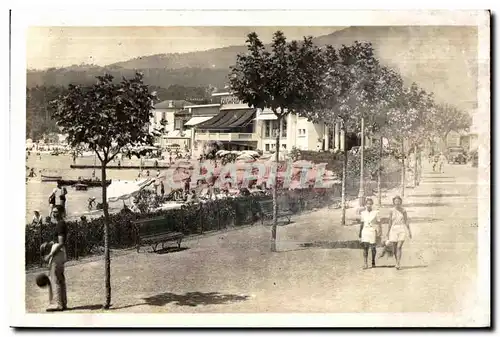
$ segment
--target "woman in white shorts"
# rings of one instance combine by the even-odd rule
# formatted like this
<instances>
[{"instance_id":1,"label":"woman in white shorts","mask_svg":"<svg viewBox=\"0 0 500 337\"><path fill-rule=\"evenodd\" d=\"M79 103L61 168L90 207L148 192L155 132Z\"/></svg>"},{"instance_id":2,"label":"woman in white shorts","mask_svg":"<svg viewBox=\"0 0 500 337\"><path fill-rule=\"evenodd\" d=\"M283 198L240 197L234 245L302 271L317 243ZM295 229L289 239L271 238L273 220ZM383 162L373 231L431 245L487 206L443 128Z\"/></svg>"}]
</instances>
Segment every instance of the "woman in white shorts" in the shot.
<instances>
[{"instance_id":1,"label":"woman in white shorts","mask_svg":"<svg viewBox=\"0 0 500 337\"><path fill-rule=\"evenodd\" d=\"M366 208L361 213L361 224L359 236L361 241L361 244L363 249L364 265L363 269L368 269L368 257L369 251L371 248L372 258L372 268L376 267L375 266L376 248L377 240L381 235L381 231L379 213L378 211L373 209L373 199L367 198L365 202Z\"/></svg>"},{"instance_id":2,"label":"woman in white shorts","mask_svg":"<svg viewBox=\"0 0 500 337\"><path fill-rule=\"evenodd\" d=\"M387 238L389 242L393 244L393 248L394 254L396 261L396 269L400 270L400 265L402 253L402 247L405 240L407 236L411 239L412 237L410 227L408 223L408 219L406 210L402 206L402 198L398 196L393 198L393 202L394 208L390 211L389 220L389 225L387 234Z\"/></svg>"}]
</instances>

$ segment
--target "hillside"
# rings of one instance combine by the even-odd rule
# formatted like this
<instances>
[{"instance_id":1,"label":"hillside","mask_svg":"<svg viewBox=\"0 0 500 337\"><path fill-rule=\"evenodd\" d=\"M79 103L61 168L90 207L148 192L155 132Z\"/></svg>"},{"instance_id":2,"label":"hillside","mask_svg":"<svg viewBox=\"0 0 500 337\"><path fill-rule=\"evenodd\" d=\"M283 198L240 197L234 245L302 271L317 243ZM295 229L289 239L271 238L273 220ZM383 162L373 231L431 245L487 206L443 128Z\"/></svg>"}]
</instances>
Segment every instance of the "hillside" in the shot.
<instances>
[{"instance_id":1,"label":"hillside","mask_svg":"<svg viewBox=\"0 0 500 337\"><path fill-rule=\"evenodd\" d=\"M435 93L437 100L455 104L470 111L476 100L477 74L477 31L475 27L440 26L396 27L351 27L313 39L317 45L331 44L335 46L351 43L356 40L372 42L376 51L382 62L398 69L408 82L415 81L425 89ZM166 54L147 56L113 64L106 67L73 67L40 71L28 71L27 82L29 87L37 85L66 85L70 83L92 83L96 75L108 72L116 77L129 76L137 69L143 71L148 84L165 88L174 84L189 86L211 86L222 87L226 82L229 67L234 63L237 54L245 51L245 46L233 46L211 50L179 54Z\"/></svg>"}]
</instances>

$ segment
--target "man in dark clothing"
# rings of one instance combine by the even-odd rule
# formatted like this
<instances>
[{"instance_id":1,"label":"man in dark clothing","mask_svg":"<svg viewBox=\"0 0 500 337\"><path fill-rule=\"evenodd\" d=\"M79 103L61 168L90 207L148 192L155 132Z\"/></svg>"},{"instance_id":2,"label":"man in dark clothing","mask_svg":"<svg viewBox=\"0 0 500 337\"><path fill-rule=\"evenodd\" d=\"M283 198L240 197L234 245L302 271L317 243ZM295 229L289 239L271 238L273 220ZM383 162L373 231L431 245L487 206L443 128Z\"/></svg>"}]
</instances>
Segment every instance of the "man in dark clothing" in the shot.
<instances>
[{"instance_id":1,"label":"man in dark clothing","mask_svg":"<svg viewBox=\"0 0 500 337\"><path fill-rule=\"evenodd\" d=\"M66 258L66 250L67 236L68 232L66 223L59 212L58 208L53 209L53 216L56 223L56 236L55 240L51 246L51 250L45 259L49 264L50 273L49 276L55 302L51 304L47 310L50 311L61 311L67 309L67 294L65 277L64 273Z\"/></svg>"}]
</instances>

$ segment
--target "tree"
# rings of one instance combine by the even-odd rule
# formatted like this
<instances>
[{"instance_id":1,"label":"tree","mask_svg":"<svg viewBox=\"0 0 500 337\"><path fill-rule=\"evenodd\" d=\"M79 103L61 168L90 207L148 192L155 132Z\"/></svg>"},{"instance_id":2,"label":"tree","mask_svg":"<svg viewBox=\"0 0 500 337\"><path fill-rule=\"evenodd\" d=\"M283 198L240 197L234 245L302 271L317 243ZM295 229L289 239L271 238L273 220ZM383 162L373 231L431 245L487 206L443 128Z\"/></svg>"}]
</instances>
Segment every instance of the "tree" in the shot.
<instances>
[{"instance_id":1,"label":"tree","mask_svg":"<svg viewBox=\"0 0 500 337\"><path fill-rule=\"evenodd\" d=\"M403 90L403 81L399 73L393 69L383 66L378 69L379 70L376 89L376 97L379 99L376 103L375 113L371 114L367 124L367 131L373 134L377 134L379 139L378 163L377 178L378 206L381 207L382 203L381 178L383 155L383 139L388 137L397 131L391 128L390 117L398 108L398 99L401 95Z\"/></svg>"},{"instance_id":2,"label":"tree","mask_svg":"<svg viewBox=\"0 0 500 337\"><path fill-rule=\"evenodd\" d=\"M469 114L449 104L439 104L436 108L432 117L432 121L434 126L435 135L439 136L443 144L446 144L446 140L450 132L455 131L468 130L472 124L472 120Z\"/></svg>"},{"instance_id":3,"label":"tree","mask_svg":"<svg viewBox=\"0 0 500 337\"><path fill-rule=\"evenodd\" d=\"M120 152L131 147L145 145L152 145L153 137L148 130L148 125L152 114L154 95L148 92L148 87L143 82L143 75L137 72L134 78L124 79L119 83L114 83L112 75L97 76L97 82L93 86L84 88L70 84L67 92L53 102L54 116L63 132L68 134L68 143L75 148L82 144L86 145L95 152L101 163L102 195L104 216L105 282L106 295L104 308L108 309L111 303L110 262L109 239L109 217L106 188L106 166Z\"/></svg>"},{"instance_id":4,"label":"tree","mask_svg":"<svg viewBox=\"0 0 500 337\"><path fill-rule=\"evenodd\" d=\"M356 41L353 45L347 46L343 45L338 52L331 46L326 46L323 55L324 67L317 67L326 74L322 79L321 96L315 103L315 110L303 113L309 120L315 122L323 122L332 128L335 123L339 122L344 135L344 145L346 135L350 132L360 132L360 121L374 111L376 99L377 71L379 63L375 56L371 43L363 43ZM342 174L342 224L345 225L346 205L346 174L348 158L348 149L344 149L344 156ZM360 173L360 181L363 177L363 173Z\"/></svg>"},{"instance_id":5,"label":"tree","mask_svg":"<svg viewBox=\"0 0 500 337\"><path fill-rule=\"evenodd\" d=\"M404 196L406 184L406 167L405 162L408 152L408 148L411 148L415 140L422 136L425 123L425 113L427 93L419 87L415 82L409 87L404 87L397 100L398 108L390 111L389 120L392 130L397 133L394 138L398 143L400 148L399 155L401 162L401 196ZM405 147L405 142L409 142L408 147Z\"/></svg>"},{"instance_id":6,"label":"tree","mask_svg":"<svg viewBox=\"0 0 500 337\"><path fill-rule=\"evenodd\" d=\"M255 32L250 34L246 41L248 53L237 55L236 64L231 67L230 82L231 89L238 98L252 107L260 109L270 109L277 118L277 122L280 126L282 121L288 114L301 112L310 110L321 90L322 64L321 60L322 54L320 49L313 44L312 37L305 37L301 43L294 41L287 43L285 36L280 30L274 34L270 52L265 50L264 45ZM277 201L277 181L273 185L273 218L271 250L276 252L276 235L278 206ZM276 134L276 162L279 163L280 139L280 130Z\"/></svg>"}]
</instances>

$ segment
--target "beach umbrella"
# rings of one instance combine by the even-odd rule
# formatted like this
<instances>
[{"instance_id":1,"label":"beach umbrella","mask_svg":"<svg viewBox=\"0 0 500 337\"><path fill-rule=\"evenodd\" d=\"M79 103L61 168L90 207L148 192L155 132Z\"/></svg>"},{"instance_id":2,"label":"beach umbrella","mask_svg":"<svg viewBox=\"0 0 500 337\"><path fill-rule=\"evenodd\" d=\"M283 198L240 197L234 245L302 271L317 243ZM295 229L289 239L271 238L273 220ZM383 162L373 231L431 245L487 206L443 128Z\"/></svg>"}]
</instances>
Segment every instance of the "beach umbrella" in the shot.
<instances>
[{"instance_id":1,"label":"beach umbrella","mask_svg":"<svg viewBox=\"0 0 500 337\"><path fill-rule=\"evenodd\" d=\"M241 153L243 154L237 155L239 156L235 159L240 160L255 161L256 159L255 157L250 154L246 153Z\"/></svg>"},{"instance_id":2,"label":"beach umbrella","mask_svg":"<svg viewBox=\"0 0 500 337\"><path fill-rule=\"evenodd\" d=\"M107 198L108 202L115 202L121 200L126 200L136 195L143 189L152 184L156 180L149 178L151 179L147 179L139 181L115 181L110 184L107 188Z\"/></svg>"},{"instance_id":3,"label":"beach umbrella","mask_svg":"<svg viewBox=\"0 0 500 337\"><path fill-rule=\"evenodd\" d=\"M260 155L257 151L251 150L245 150L241 151L242 153L243 154L252 155L250 156L256 157L260 157Z\"/></svg>"},{"instance_id":4,"label":"beach umbrella","mask_svg":"<svg viewBox=\"0 0 500 337\"><path fill-rule=\"evenodd\" d=\"M220 157L226 156L227 155L231 153L230 151L224 150L220 150L218 151L217 151L216 155Z\"/></svg>"}]
</instances>

